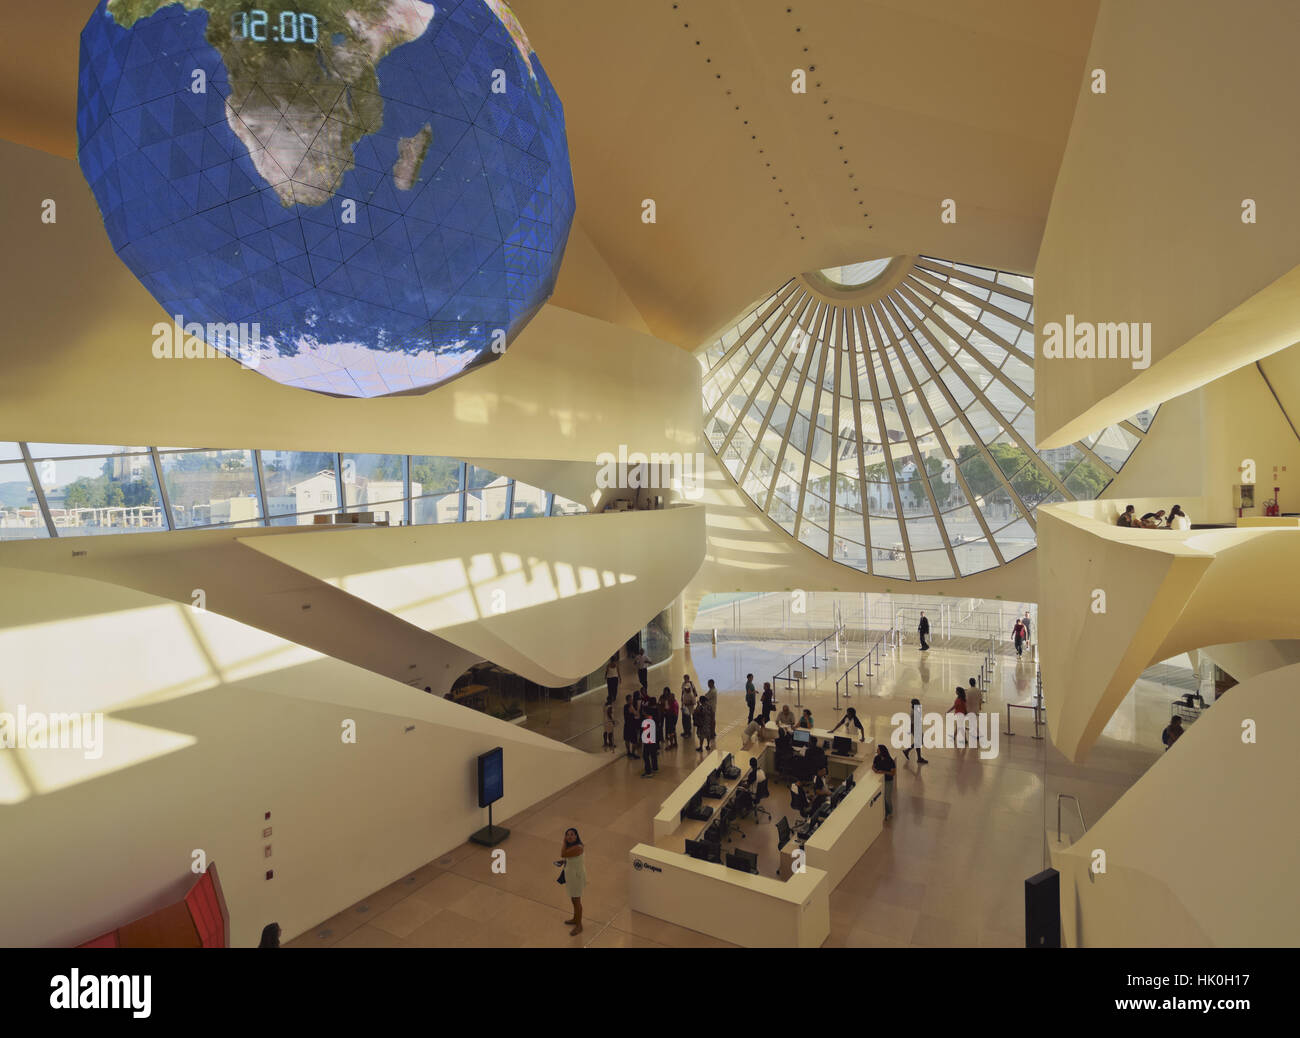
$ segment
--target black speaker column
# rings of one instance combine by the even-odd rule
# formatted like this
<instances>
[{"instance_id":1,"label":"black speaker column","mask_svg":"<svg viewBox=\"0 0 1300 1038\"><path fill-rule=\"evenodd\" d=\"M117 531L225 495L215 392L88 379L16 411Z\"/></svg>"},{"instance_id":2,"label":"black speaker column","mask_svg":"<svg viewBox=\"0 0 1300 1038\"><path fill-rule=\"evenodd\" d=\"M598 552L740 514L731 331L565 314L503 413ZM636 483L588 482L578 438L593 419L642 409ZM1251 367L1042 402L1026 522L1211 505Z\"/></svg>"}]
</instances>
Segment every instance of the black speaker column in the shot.
<instances>
[{"instance_id":1,"label":"black speaker column","mask_svg":"<svg viewBox=\"0 0 1300 1038\"><path fill-rule=\"evenodd\" d=\"M1060 876L1057 870L1049 868L1025 880L1025 920L1026 948L1057 948L1061 947L1060 904Z\"/></svg>"}]
</instances>

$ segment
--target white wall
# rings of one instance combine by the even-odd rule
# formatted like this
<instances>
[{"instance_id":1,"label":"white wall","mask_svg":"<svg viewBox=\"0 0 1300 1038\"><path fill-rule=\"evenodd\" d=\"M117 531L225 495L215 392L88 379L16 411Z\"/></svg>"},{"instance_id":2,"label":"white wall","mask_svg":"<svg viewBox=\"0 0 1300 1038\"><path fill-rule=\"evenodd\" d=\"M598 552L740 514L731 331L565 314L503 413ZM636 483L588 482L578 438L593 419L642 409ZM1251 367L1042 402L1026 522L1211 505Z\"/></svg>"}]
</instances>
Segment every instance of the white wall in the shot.
<instances>
[{"instance_id":1,"label":"white wall","mask_svg":"<svg viewBox=\"0 0 1300 1038\"><path fill-rule=\"evenodd\" d=\"M1294 750L1293 698L1300 667L1292 666L1242 683L1217 700L1078 842L1064 852L1053 851L1053 865L1060 870L1063 937L1073 947L1293 947L1300 928L1300 895L1295 882L1296 863L1300 860L1300 829L1295 824L1294 789L1300 777L1300 760ZM1106 874L1089 874L1095 850L1106 851ZM1242 737L1248 721L1256 737L1252 742Z\"/></svg>"},{"instance_id":2,"label":"white wall","mask_svg":"<svg viewBox=\"0 0 1300 1038\"><path fill-rule=\"evenodd\" d=\"M11 892L0 918L0 946L76 944L173 901L186 886L195 848L217 863L230 909L233 945L253 946L266 922L279 921L287 940L461 843L487 820L475 799L475 756L495 746L505 746L505 798L495 810L499 822L600 767L602 760L216 615L93 580L4 569L0 600L0 711L103 711L106 715L103 758L88 761L76 750L21 750L0 755L0 875ZM357 742L349 746L340 739L344 719L356 721Z\"/></svg>"}]
</instances>

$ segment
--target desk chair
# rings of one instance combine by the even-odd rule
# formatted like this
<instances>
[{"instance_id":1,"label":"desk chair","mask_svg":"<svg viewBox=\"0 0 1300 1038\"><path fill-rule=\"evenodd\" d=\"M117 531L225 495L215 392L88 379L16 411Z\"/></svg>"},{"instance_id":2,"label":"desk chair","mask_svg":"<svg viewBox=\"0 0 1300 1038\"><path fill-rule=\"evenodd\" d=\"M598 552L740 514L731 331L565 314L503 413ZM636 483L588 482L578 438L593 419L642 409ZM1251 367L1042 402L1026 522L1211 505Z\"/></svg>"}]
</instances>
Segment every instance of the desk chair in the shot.
<instances>
[{"instance_id":1,"label":"desk chair","mask_svg":"<svg viewBox=\"0 0 1300 1038\"><path fill-rule=\"evenodd\" d=\"M808 803L807 796L801 785L797 793L792 790L791 795L790 807L798 812L801 817L806 817L808 810Z\"/></svg>"},{"instance_id":2,"label":"desk chair","mask_svg":"<svg viewBox=\"0 0 1300 1038\"><path fill-rule=\"evenodd\" d=\"M743 787L738 790L733 800L724 808L723 817L725 828L724 835L729 839L733 833L737 834L742 838L747 838L746 834L737 826L733 825L733 820L737 817L743 817L752 810L754 805L752 795Z\"/></svg>"},{"instance_id":3,"label":"desk chair","mask_svg":"<svg viewBox=\"0 0 1300 1038\"><path fill-rule=\"evenodd\" d=\"M761 806L761 802L769 796L768 781L765 777L758 785L753 800L753 807L755 820L757 823L761 814L771 819L772 815L767 809Z\"/></svg>"},{"instance_id":4,"label":"desk chair","mask_svg":"<svg viewBox=\"0 0 1300 1038\"><path fill-rule=\"evenodd\" d=\"M790 840L791 836L791 828L787 818L784 816L775 823L777 832L777 844L778 854ZM779 878L781 871L779 866L776 874Z\"/></svg>"}]
</instances>

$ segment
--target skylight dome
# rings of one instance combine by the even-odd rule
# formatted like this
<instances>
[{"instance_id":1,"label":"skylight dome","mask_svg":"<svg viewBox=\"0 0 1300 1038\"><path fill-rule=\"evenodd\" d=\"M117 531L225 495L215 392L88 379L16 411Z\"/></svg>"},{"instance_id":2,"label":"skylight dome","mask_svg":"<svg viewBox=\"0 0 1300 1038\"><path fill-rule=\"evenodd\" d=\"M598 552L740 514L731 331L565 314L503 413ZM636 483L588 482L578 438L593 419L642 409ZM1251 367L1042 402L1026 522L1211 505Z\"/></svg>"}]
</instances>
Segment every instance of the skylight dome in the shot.
<instances>
[{"instance_id":1,"label":"skylight dome","mask_svg":"<svg viewBox=\"0 0 1300 1038\"><path fill-rule=\"evenodd\" d=\"M841 288L858 288L865 287L883 274L893 260L892 256L838 267L823 268L819 273L834 285Z\"/></svg>"},{"instance_id":2,"label":"skylight dome","mask_svg":"<svg viewBox=\"0 0 1300 1038\"><path fill-rule=\"evenodd\" d=\"M849 288L881 277L889 258L795 277L745 312L720 338L700 349L706 435L728 472L760 509L801 543L842 564L873 575L919 581L965 576L997 567L1034 549L1038 507L1049 503L1098 497L1146 435L1154 415L1146 412L1066 447L1035 451L1033 281L1027 277L925 257L906 257L904 271L858 299L840 299L826 292L820 277Z\"/></svg>"}]
</instances>

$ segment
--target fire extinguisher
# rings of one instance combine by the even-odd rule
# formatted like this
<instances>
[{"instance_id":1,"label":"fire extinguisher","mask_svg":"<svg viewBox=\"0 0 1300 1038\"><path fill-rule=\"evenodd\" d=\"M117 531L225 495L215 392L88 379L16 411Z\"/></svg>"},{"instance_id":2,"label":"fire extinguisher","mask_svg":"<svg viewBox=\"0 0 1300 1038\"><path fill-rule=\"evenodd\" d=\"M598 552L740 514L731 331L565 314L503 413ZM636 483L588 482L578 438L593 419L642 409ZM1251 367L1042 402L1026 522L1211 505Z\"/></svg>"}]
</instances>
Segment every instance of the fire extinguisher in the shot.
<instances>
[{"instance_id":1,"label":"fire extinguisher","mask_svg":"<svg viewBox=\"0 0 1300 1038\"><path fill-rule=\"evenodd\" d=\"M684 643L688 645L690 644L690 633L687 629L684 634Z\"/></svg>"}]
</instances>

